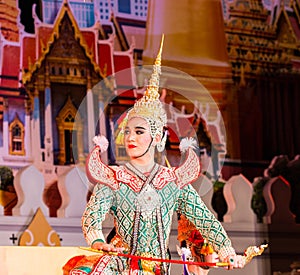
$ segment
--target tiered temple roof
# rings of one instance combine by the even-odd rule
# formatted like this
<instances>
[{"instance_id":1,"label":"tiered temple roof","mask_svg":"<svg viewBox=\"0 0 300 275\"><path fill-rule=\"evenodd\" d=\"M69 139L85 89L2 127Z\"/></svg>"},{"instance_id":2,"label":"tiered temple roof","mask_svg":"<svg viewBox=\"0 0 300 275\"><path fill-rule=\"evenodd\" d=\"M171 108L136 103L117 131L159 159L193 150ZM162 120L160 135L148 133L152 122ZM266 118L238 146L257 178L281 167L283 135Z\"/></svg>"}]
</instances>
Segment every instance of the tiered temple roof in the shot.
<instances>
[{"instance_id":1,"label":"tiered temple roof","mask_svg":"<svg viewBox=\"0 0 300 275\"><path fill-rule=\"evenodd\" d=\"M231 64L232 64L233 80L241 85L245 84L246 79L250 80L261 76L272 75L281 71L288 70L292 67L289 56L280 42L280 27L277 20L275 24L271 23L272 19L260 0L254 1L237 0L229 5L229 19L225 23L225 29L228 46L228 52ZM290 21L289 16L285 20Z\"/></svg>"}]
</instances>

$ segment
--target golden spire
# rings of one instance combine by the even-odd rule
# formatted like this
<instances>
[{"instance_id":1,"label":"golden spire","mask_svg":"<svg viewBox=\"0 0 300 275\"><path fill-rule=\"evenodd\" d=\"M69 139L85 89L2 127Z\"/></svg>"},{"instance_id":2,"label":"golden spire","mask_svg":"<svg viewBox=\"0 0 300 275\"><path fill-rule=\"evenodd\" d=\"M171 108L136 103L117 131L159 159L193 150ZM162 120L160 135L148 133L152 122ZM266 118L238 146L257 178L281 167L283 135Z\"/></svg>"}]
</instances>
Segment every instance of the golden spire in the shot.
<instances>
[{"instance_id":1,"label":"golden spire","mask_svg":"<svg viewBox=\"0 0 300 275\"><path fill-rule=\"evenodd\" d=\"M124 132L124 128L127 123L128 119L135 117L140 117L144 119L148 122L150 129L150 133L153 138L157 135L163 136L163 130L167 123L167 116L163 104L160 100L159 87L159 83L161 71L161 65L162 51L164 39L164 34L161 40L159 51L156 58L155 62L153 66L153 71L150 78L144 94L140 99L136 101L132 109L129 110L126 116L120 125L121 129L116 142L120 143Z\"/></svg>"},{"instance_id":2,"label":"golden spire","mask_svg":"<svg viewBox=\"0 0 300 275\"><path fill-rule=\"evenodd\" d=\"M163 128L167 122L167 117L162 102L158 99L160 98L159 89L159 83L161 71L161 61L162 51L164 39L164 34L161 40L160 48L153 66L153 71L145 92L142 98L141 98L134 104L133 108L128 113L128 118L137 116L146 119L150 126L151 132L152 137L154 137L158 134L162 134Z\"/></svg>"},{"instance_id":3,"label":"golden spire","mask_svg":"<svg viewBox=\"0 0 300 275\"><path fill-rule=\"evenodd\" d=\"M159 99L159 95L160 96L158 92L159 88L159 82L161 71L161 61L162 51L164 39L164 35L163 33L162 37L159 51L156 58L155 62L153 66L153 72L149 81L146 92L145 91L145 96L152 96L153 100L155 98L156 100Z\"/></svg>"}]
</instances>

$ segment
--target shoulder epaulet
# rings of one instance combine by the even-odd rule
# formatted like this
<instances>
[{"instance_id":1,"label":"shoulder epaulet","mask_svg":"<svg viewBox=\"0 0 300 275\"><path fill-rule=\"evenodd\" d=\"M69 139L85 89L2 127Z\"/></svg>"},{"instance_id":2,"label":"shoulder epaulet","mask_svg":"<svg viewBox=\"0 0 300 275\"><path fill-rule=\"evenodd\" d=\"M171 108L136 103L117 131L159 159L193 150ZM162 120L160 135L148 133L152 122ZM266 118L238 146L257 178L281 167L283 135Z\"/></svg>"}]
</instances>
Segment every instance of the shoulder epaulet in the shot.
<instances>
[{"instance_id":1,"label":"shoulder epaulet","mask_svg":"<svg viewBox=\"0 0 300 275\"><path fill-rule=\"evenodd\" d=\"M199 158L192 148L189 148L186 152L186 157L183 163L179 167L175 168L174 172L176 176L176 181L179 188L181 189L188 184L192 183L193 182L200 176L201 168L200 162Z\"/></svg>"},{"instance_id":2,"label":"shoulder epaulet","mask_svg":"<svg viewBox=\"0 0 300 275\"><path fill-rule=\"evenodd\" d=\"M95 146L91 153L89 155L86 162L86 171L89 181L95 184L97 183L101 183L106 185L110 187L114 190L115 190L119 189L119 185L117 181L115 176L115 172L110 167L106 165L101 161L100 154L100 148L99 146Z\"/></svg>"}]
</instances>

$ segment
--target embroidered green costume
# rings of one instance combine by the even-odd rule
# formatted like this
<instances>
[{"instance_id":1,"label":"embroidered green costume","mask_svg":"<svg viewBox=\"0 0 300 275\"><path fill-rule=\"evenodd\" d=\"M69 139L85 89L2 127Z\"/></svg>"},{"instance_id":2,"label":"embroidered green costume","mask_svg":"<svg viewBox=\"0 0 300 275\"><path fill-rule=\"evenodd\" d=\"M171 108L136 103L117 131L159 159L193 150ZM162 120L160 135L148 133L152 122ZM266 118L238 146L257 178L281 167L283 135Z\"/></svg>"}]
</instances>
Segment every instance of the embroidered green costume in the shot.
<instances>
[{"instance_id":1,"label":"embroidered green costume","mask_svg":"<svg viewBox=\"0 0 300 275\"><path fill-rule=\"evenodd\" d=\"M92 245L97 242L105 242L102 230L102 224L108 212L114 216L116 235L112 241L113 245L119 247L124 247L129 255L133 255L154 258L169 259L168 249L171 226L174 211L184 215L209 242L219 254L221 260L230 255L236 254L221 224L208 209L190 183L197 179L200 173L200 165L198 156L193 150L194 145L191 139L186 140L185 147L181 142L180 147L181 152L185 152L185 160L179 167L169 168L156 164L152 168L150 175L146 176L129 163L122 166L114 166L110 167L101 162L100 153L104 151L103 147L107 148L108 144L107 140L103 142L103 137L98 137L93 141L97 144L87 159L87 175L90 181L96 185L82 218L82 226L84 235L88 244ZM138 127L148 131L151 141L146 151L135 157L135 159L141 159L147 154L154 158L154 148L161 152L164 148L166 137L164 129L167 123L167 116L163 106L159 99L159 82L162 44L153 68L153 73L143 97L138 100L127 114L124 125L129 124L130 119L141 118L149 125L145 128ZM169 266L165 263L146 260L137 260L122 256L104 254L92 259L85 259L79 260L69 274L73 275L78 274L115 274L153 274L157 275L169 274Z\"/></svg>"},{"instance_id":2,"label":"embroidered green costume","mask_svg":"<svg viewBox=\"0 0 300 275\"><path fill-rule=\"evenodd\" d=\"M107 213L111 213L114 217L119 246L125 247L127 252L135 255L159 258L168 258L167 250L168 246L173 214L175 211L183 215L192 222L201 233L213 246L216 251L225 248L231 247L231 243L221 224L206 207L197 193L190 183L197 179L201 170L198 158L192 149L188 149L187 158L179 168L167 168L156 164L148 177L145 176L129 164L116 167L109 167L102 163L99 156L99 147L95 147L91 154L87 163L87 168L89 179L97 183L82 218L83 232L89 245L98 240L105 241L102 231L102 224ZM101 267L97 269L98 274L126 274L130 269L130 261L125 257L111 256L108 261L106 254L101 264L101 258L96 264ZM150 267L138 265L138 270L143 272L137 274L167 274L169 266L154 262ZM70 274L88 274L86 273L78 273L82 266Z\"/></svg>"}]
</instances>

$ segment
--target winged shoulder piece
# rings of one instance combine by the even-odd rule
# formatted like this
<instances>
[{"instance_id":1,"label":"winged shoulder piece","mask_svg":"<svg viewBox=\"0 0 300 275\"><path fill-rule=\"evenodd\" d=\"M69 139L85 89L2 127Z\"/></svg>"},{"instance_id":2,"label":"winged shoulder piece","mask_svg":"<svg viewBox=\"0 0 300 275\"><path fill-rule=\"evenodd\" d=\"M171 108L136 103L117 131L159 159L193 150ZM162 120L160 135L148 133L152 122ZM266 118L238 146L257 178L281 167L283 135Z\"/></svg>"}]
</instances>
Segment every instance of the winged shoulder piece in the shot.
<instances>
[{"instance_id":1,"label":"winged shoulder piece","mask_svg":"<svg viewBox=\"0 0 300 275\"><path fill-rule=\"evenodd\" d=\"M186 154L184 162L178 167L174 171L177 179L177 183L180 189L189 184L195 181L199 176L201 171L201 167L199 158L197 154L196 154L194 150L196 145L195 140L190 138L185 138L187 139L182 140L180 144L180 148L181 152Z\"/></svg>"},{"instance_id":2,"label":"winged shoulder piece","mask_svg":"<svg viewBox=\"0 0 300 275\"><path fill-rule=\"evenodd\" d=\"M119 185L116 179L115 175L115 171L101 161L100 154L100 146L96 145L89 155L86 161L86 170L87 176L90 182L95 184L100 183L104 184L110 187L114 190L115 190L119 189Z\"/></svg>"}]
</instances>

